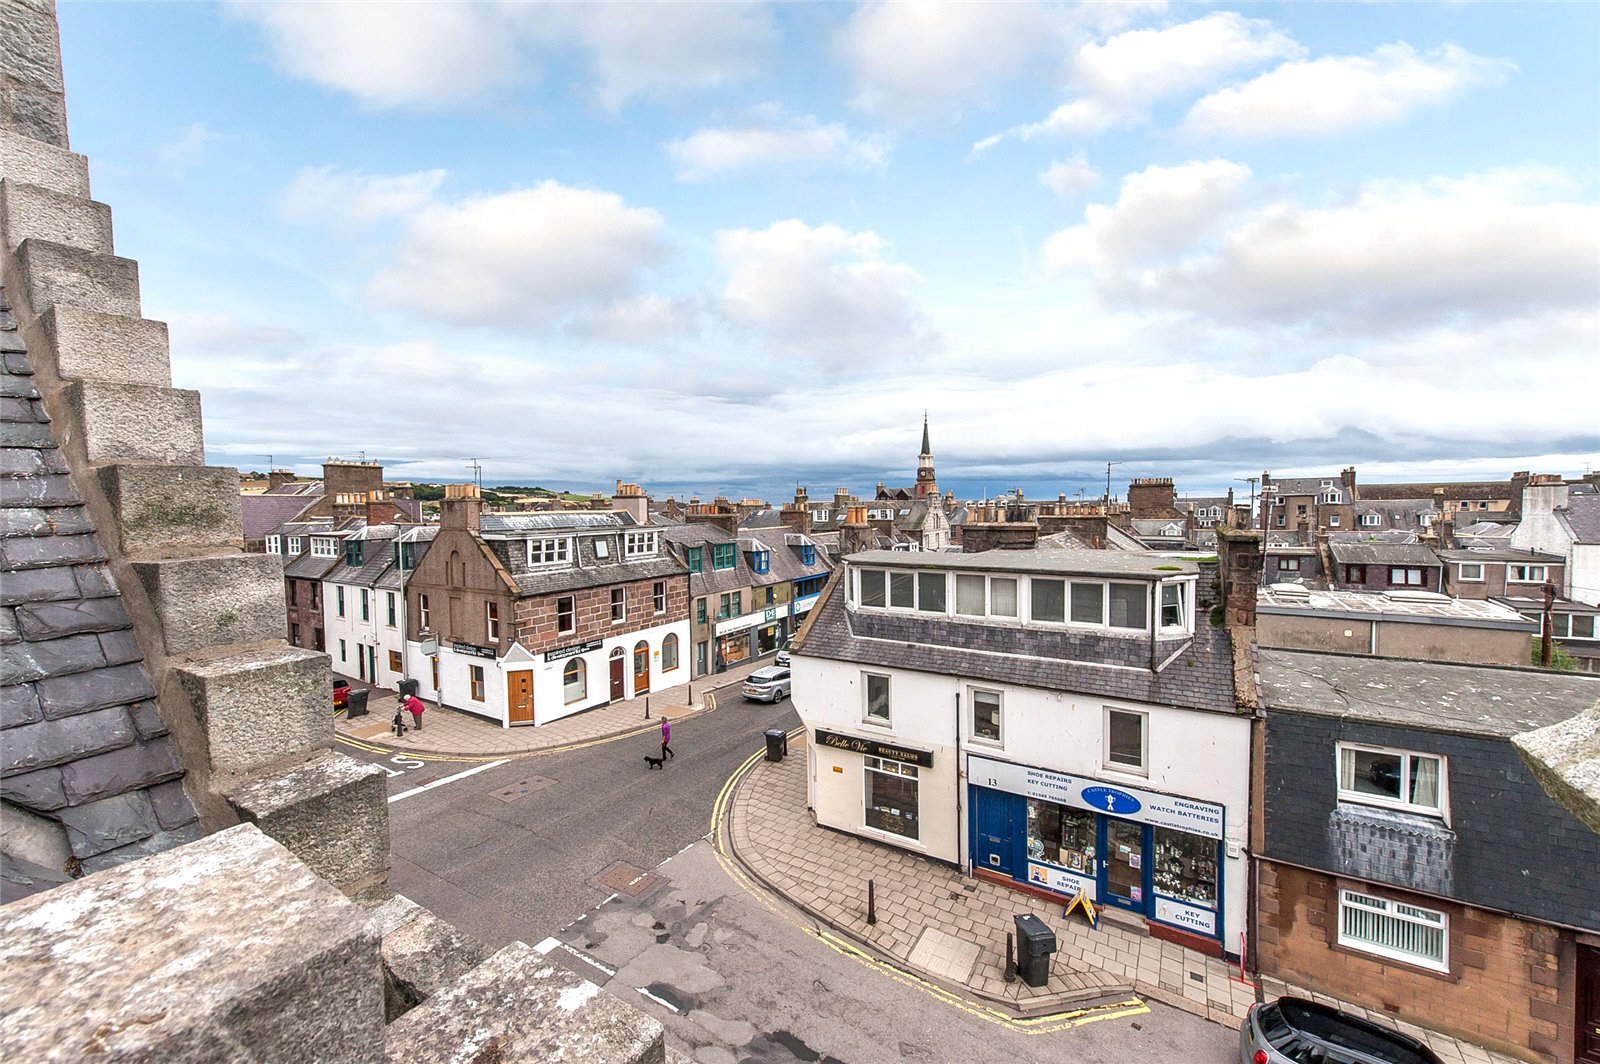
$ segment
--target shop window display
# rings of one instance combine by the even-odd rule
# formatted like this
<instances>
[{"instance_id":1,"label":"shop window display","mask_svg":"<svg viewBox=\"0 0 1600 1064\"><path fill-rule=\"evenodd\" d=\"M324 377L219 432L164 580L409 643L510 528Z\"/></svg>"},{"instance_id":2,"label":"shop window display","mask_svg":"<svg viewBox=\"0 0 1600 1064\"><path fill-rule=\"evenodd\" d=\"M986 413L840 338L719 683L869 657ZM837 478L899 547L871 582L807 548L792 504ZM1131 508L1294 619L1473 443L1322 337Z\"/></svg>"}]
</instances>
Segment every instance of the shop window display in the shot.
<instances>
[{"instance_id":1,"label":"shop window display","mask_svg":"<svg viewBox=\"0 0 1600 1064\"><path fill-rule=\"evenodd\" d=\"M1153 830L1154 857L1152 880L1155 893L1203 908L1216 908L1217 846L1216 840L1156 826Z\"/></svg>"},{"instance_id":2,"label":"shop window display","mask_svg":"<svg viewBox=\"0 0 1600 1064\"><path fill-rule=\"evenodd\" d=\"M1031 859L1050 863L1087 876L1096 875L1096 819L1093 813L1066 808L1051 802L1028 799L1028 852Z\"/></svg>"}]
</instances>

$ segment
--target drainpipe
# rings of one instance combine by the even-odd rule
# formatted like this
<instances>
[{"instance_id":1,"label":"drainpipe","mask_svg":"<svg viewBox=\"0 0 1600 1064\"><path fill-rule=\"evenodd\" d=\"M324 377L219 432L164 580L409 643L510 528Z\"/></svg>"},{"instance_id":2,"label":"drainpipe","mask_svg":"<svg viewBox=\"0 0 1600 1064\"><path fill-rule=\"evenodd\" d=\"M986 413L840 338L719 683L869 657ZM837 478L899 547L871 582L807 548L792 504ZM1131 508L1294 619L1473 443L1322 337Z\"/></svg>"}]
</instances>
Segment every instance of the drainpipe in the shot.
<instances>
[{"instance_id":1,"label":"drainpipe","mask_svg":"<svg viewBox=\"0 0 1600 1064\"><path fill-rule=\"evenodd\" d=\"M1148 618L1149 628L1149 668L1152 673L1156 671L1158 663L1157 656L1157 635L1159 628L1159 601L1162 582L1158 580L1153 582L1150 586L1150 606Z\"/></svg>"},{"instance_id":2,"label":"drainpipe","mask_svg":"<svg viewBox=\"0 0 1600 1064\"><path fill-rule=\"evenodd\" d=\"M954 715L955 783L955 807L957 822L956 840L957 846L956 860L964 877L970 877L971 873L970 862L964 859L961 842L964 832L963 807L962 797L963 793L961 751L962 718L961 707L961 695L958 680L958 687L954 701L955 711Z\"/></svg>"}]
</instances>

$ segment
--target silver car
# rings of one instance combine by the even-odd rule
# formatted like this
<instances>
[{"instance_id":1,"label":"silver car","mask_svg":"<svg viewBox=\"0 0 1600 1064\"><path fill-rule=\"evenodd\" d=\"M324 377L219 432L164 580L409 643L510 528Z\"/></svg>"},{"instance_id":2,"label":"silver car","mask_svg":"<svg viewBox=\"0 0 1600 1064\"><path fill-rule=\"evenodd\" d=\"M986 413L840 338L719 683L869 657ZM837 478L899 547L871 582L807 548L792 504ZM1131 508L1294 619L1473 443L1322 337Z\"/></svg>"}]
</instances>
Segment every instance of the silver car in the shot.
<instances>
[{"instance_id":1,"label":"silver car","mask_svg":"<svg viewBox=\"0 0 1600 1064\"><path fill-rule=\"evenodd\" d=\"M1241 1064L1441 1064L1439 1058L1422 1043L1400 1032L1346 1012L1305 999L1284 996L1276 1002L1252 1006L1240 1029Z\"/></svg>"},{"instance_id":2,"label":"silver car","mask_svg":"<svg viewBox=\"0 0 1600 1064\"><path fill-rule=\"evenodd\" d=\"M784 640L779 646L774 661L775 665L779 667L786 668L790 667L790 647L793 640L791 637Z\"/></svg>"},{"instance_id":3,"label":"silver car","mask_svg":"<svg viewBox=\"0 0 1600 1064\"><path fill-rule=\"evenodd\" d=\"M742 694L748 700L776 703L789 697L791 688L790 669L770 666L755 671L748 676L742 688Z\"/></svg>"}]
</instances>

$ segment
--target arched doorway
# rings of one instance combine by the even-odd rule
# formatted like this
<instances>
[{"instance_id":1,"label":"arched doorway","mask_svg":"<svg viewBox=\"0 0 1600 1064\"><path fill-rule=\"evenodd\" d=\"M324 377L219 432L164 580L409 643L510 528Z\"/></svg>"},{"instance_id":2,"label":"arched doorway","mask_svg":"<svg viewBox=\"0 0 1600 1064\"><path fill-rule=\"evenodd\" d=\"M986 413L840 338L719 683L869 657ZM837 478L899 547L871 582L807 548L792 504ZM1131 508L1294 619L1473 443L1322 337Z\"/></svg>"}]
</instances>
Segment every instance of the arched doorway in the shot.
<instances>
[{"instance_id":1,"label":"arched doorway","mask_svg":"<svg viewBox=\"0 0 1600 1064\"><path fill-rule=\"evenodd\" d=\"M622 700L627 697L625 685L626 655L622 648L618 647L609 654L609 699L614 702Z\"/></svg>"},{"instance_id":2,"label":"arched doorway","mask_svg":"<svg viewBox=\"0 0 1600 1064\"><path fill-rule=\"evenodd\" d=\"M633 653L633 692L635 696L650 691L650 649L647 641L641 640L635 645Z\"/></svg>"}]
</instances>

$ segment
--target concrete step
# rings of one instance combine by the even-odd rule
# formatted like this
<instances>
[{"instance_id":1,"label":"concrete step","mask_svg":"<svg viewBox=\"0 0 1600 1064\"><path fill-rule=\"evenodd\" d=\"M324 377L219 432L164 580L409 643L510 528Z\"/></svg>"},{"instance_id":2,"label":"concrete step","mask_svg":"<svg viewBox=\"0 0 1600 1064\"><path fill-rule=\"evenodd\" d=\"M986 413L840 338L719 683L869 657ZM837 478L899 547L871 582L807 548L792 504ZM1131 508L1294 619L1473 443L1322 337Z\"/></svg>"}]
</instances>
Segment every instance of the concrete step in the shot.
<instances>
[{"instance_id":1,"label":"concrete step","mask_svg":"<svg viewBox=\"0 0 1600 1064\"><path fill-rule=\"evenodd\" d=\"M386 1022L391 1022L454 984L491 955L490 950L480 942L460 931L408 898L397 895L372 912L368 927L381 938L380 954L384 973Z\"/></svg>"},{"instance_id":2,"label":"concrete step","mask_svg":"<svg viewBox=\"0 0 1600 1064\"><path fill-rule=\"evenodd\" d=\"M204 729L212 777L256 772L306 758L332 746L333 732L329 695L330 674L327 654L281 644L271 648L227 655L200 663L175 665L174 671Z\"/></svg>"},{"instance_id":3,"label":"concrete step","mask_svg":"<svg viewBox=\"0 0 1600 1064\"><path fill-rule=\"evenodd\" d=\"M88 198L90 194L88 161L85 156L16 132L0 129L0 178L36 185L66 195Z\"/></svg>"},{"instance_id":4,"label":"concrete step","mask_svg":"<svg viewBox=\"0 0 1600 1064\"><path fill-rule=\"evenodd\" d=\"M0 244L8 251L14 250L24 239L36 238L99 253L109 254L113 252L111 211L108 206L82 197L59 193L40 186L5 179L0 181Z\"/></svg>"},{"instance_id":5,"label":"concrete step","mask_svg":"<svg viewBox=\"0 0 1600 1064\"><path fill-rule=\"evenodd\" d=\"M4 943L5 978L0 980L0 1009L6 1060L107 1060L314 1062L373 1064L383 1059L384 1030L377 939L367 928L364 913L253 826L239 826L172 850L100 872L0 908L0 942Z\"/></svg>"},{"instance_id":6,"label":"concrete step","mask_svg":"<svg viewBox=\"0 0 1600 1064\"><path fill-rule=\"evenodd\" d=\"M194 465L120 463L101 467L97 470L102 489L116 518L115 531L119 551L134 558L176 554L211 548L242 548L242 530L237 468Z\"/></svg>"},{"instance_id":7,"label":"concrete step","mask_svg":"<svg viewBox=\"0 0 1600 1064\"><path fill-rule=\"evenodd\" d=\"M67 305L106 313L140 317L138 264L133 260L89 251L54 242L30 238L22 241L7 261L6 288L19 320L25 327L54 305Z\"/></svg>"},{"instance_id":8,"label":"concrete step","mask_svg":"<svg viewBox=\"0 0 1600 1064\"><path fill-rule=\"evenodd\" d=\"M157 386L80 380L67 383L62 392L62 414L68 427L82 442L86 459L92 465L133 462L173 463L194 466L202 465L205 459L200 396L198 391Z\"/></svg>"},{"instance_id":9,"label":"concrete step","mask_svg":"<svg viewBox=\"0 0 1600 1064\"><path fill-rule=\"evenodd\" d=\"M164 651L170 655L183 655L214 648L285 640L287 626L281 559L273 554L231 554L135 561L129 565L145 589L156 612Z\"/></svg>"},{"instance_id":10,"label":"concrete step","mask_svg":"<svg viewBox=\"0 0 1600 1064\"><path fill-rule=\"evenodd\" d=\"M243 822L252 823L291 851L317 874L353 897L385 895L390 851L386 772L379 766L362 764L340 754L326 752L289 770L260 775L223 794Z\"/></svg>"},{"instance_id":11,"label":"concrete step","mask_svg":"<svg viewBox=\"0 0 1600 1064\"><path fill-rule=\"evenodd\" d=\"M153 386L171 386L171 378L168 330L165 323L137 317L102 313L71 306L56 306L45 312L23 333L37 370L50 371L63 380L82 379Z\"/></svg>"},{"instance_id":12,"label":"concrete step","mask_svg":"<svg viewBox=\"0 0 1600 1064\"><path fill-rule=\"evenodd\" d=\"M439 1064L469 1060L583 1062L587 1064L666 1064L664 1030L658 1021L518 942L508 946L387 1027L387 1059L395 1064Z\"/></svg>"}]
</instances>

